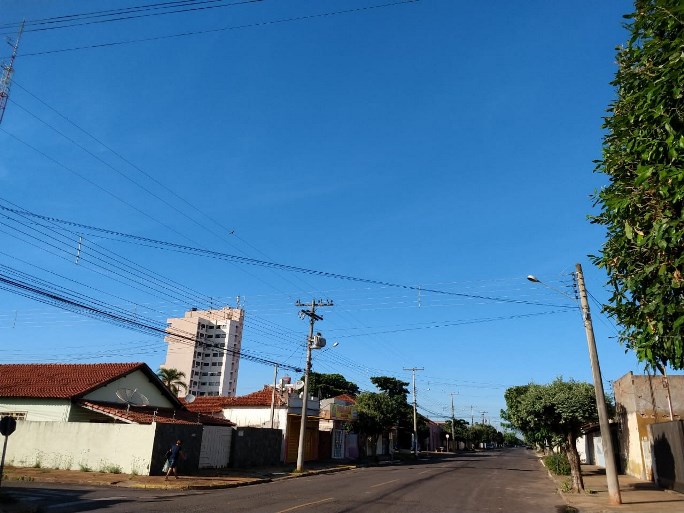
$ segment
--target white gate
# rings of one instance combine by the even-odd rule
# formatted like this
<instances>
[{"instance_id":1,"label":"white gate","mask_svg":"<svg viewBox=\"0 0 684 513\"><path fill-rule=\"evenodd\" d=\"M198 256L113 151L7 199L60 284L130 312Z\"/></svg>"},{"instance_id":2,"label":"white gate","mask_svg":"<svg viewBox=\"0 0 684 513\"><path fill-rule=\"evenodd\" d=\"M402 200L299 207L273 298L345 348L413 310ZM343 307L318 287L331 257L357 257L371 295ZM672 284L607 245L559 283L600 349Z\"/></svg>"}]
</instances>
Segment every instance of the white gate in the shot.
<instances>
[{"instance_id":1,"label":"white gate","mask_svg":"<svg viewBox=\"0 0 684 513\"><path fill-rule=\"evenodd\" d=\"M231 440L233 428L225 426L204 426L203 430L200 453L199 468L220 468L227 467L229 463L231 444Z\"/></svg>"}]
</instances>

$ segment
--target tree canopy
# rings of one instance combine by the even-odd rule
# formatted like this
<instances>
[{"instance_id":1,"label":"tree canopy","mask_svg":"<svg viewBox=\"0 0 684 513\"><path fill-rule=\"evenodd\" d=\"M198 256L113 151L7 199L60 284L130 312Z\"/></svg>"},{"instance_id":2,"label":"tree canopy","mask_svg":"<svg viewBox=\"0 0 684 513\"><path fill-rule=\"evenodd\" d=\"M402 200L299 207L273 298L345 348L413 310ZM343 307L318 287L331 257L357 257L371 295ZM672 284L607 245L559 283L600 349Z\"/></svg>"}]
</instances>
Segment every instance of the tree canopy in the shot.
<instances>
[{"instance_id":1,"label":"tree canopy","mask_svg":"<svg viewBox=\"0 0 684 513\"><path fill-rule=\"evenodd\" d=\"M579 458L576 447L576 439L581 433L582 426L588 423L597 421L598 415L593 385L572 380L565 382L562 378L558 378L550 384L546 385L531 384L508 388L504 395L508 409L502 412L502 417L523 433L528 441L558 445L567 454L571 467L574 490L579 491L584 490Z\"/></svg>"},{"instance_id":2,"label":"tree canopy","mask_svg":"<svg viewBox=\"0 0 684 513\"><path fill-rule=\"evenodd\" d=\"M158 370L157 375L167 388L176 396L178 396L181 388L187 392L188 387L184 380L186 376L185 373L174 368L166 368L162 367Z\"/></svg>"},{"instance_id":3,"label":"tree canopy","mask_svg":"<svg viewBox=\"0 0 684 513\"><path fill-rule=\"evenodd\" d=\"M663 372L666 366L684 370L684 80L684 4L679 0L636 0L636 12L626 17L631 39L617 51L618 70L613 84L617 91L617 98L609 107L604 126L607 132L604 139L602 160L598 161L596 170L608 176L610 183L595 195L595 202L602 209L599 214L591 218L592 222L606 227L607 238L594 262L607 271L612 296L605 310L615 318L621 327L620 342L636 353L638 359Z\"/></svg>"},{"instance_id":4,"label":"tree canopy","mask_svg":"<svg viewBox=\"0 0 684 513\"><path fill-rule=\"evenodd\" d=\"M324 399L333 397L344 394L355 396L359 393L359 387L354 383L346 380L343 375L334 373L330 374L310 372L309 377L309 383L308 388L311 393L317 393L319 398Z\"/></svg>"}]
</instances>

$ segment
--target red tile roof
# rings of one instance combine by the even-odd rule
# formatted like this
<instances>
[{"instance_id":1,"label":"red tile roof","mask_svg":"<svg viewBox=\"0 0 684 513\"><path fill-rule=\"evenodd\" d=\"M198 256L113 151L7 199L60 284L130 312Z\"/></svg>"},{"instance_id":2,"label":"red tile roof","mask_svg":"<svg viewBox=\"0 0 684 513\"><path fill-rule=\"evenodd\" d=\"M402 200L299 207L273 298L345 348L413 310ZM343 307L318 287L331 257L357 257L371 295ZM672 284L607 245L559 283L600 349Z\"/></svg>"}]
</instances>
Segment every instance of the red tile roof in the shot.
<instances>
[{"instance_id":1,"label":"red tile roof","mask_svg":"<svg viewBox=\"0 0 684 513\"><path fill-rule=\"evenodd\" d=\"M185 410L176 410L168 408L159 408L135 406L128 408L124 405L91 401L79 401L78 404L83 407L90 410L95 411L125 422L140 424L151 424L152 422L172 424L194 424L233 426L236 425L227 419L219 418Z\"/></svg>"},{"instance_id":2,"label":"red tile roof","mask_svg":"<svg viewBox=\"0 0 684 513\"><path fill-rule=\"evenodd\" d=\"M261 390L242 396L233 397L221 396L199 396L191 403L185 405L191 412L201 412L207 414L211 414L221 412L224 408L243 407L270 407L272 398L272 386L267 385ZM275 399L275 407L287 406L287 395L281 393L276 390Z\"/></svg>"},{"instance_id":3,"label":"red tile roof","mask_svg":"<svg viewBox=\"0 0 684 513\"><path fill-rule=\"evenodd\" d=\"M8 364L0 365L0 397L33 398L58 398L69 399L81 396L112 381L141 368L148 368L145 363L101 363L97 364Z\"/></svg>"},{"instance_id":4,"label":"red tile roof","mask_svg":"<svg viewBox=\"0 0 684 513\"><path fill-rule=\"evenodd\" d=\"M337 395L334 399L340 400L345 402L349 404L356 404L356 400L353 396L346 394Z\"/></svg>"}]
</instances>

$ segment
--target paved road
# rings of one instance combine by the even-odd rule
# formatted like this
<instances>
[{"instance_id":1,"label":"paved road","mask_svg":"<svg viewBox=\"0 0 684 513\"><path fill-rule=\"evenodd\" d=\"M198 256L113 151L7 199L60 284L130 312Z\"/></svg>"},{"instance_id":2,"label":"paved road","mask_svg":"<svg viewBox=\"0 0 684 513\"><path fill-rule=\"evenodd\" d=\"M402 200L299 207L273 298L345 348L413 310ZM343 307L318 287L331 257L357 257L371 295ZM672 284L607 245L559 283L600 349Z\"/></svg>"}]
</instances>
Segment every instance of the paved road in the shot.
<instances>
[{"instance_id":1,"label":"paved road","mask_svg":"<svg viewBox=\"0 0 684 513\"><path fill-rule=\"evenodd\" d=\"M172 492L111 488L98 489L74 488L24 489L27 494L38 491L54 494L51 504L43 511L50 513L88 511L127 512L260 513L381 513L394 512L427 513L447 512L470 513L555 513L563 510L563 501L556 491L554 484L533 454L523 449L460 455L440 460L395 466L364 468L338 473L286 480L241 488L183 492Z\"/></svg>"}]
</instances>

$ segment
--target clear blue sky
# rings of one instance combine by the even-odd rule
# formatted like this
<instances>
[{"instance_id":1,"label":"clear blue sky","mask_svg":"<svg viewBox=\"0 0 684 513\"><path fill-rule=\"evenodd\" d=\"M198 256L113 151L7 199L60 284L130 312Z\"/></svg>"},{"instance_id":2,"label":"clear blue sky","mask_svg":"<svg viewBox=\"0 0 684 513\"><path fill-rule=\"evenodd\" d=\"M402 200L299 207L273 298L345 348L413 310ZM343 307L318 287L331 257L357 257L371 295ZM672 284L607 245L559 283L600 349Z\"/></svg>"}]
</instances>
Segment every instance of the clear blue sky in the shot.
<instances>
[{"instance_id":1,"label":"clear blue sky","mask_svg":"<svg viewBox=\"0 0 684 513\"><path fill-rule=\"evenodd\" d=\"M75 228L62 232L0 217L0 264L69 289L134 315L163 322L191 307L234 305L239 295L246 311L243 349L262 358L302 366L307 323L298 318L295 300L333 299L317 329L340 346L314 354L314 371L338 373L370 390L369 376L384 374L410 380L406 367L417 367L418 402L428 416L448 415L453 392L457 416L481 418L482 411L496 426L506 387L562 377L592 381L581 315L565 297L526 280L528 273L567 292L575 262L583 264L590 293L606 302L605 277L586 256L598 251L605 234L586 220L592 209L591 193L604 183L591 161L600 158L602 116L614 95L615 47L627 39L621 15L631 11L631 2L470 2L426 0L368 9L388 2L368 0L267 0L219 8L42 31L26 31L21 41L11 96L0 130L0 205L14 205L43 215L155 239L326 272L407 286L403 288L271 269L149 247ZM71 313L0 289L0 360L7 362L145 361L155 370L165 359L165 344L160 336L145 335ZM1 24L144 4L132 1L1 0ZM605 383L642 367L615 342L616 330L593 303L598 346ZM242 362L237 392L248 393L273 380L271 366ZM132 265L140 265L187 288L152 290L145 279L130 282ZM115 276L93 273L98 258L127 258ZM83 49L75 48L142 39L150 41ZM83 236L80 261L75 263L79 234ZM3 45L0 57L9 58L10 46ZM203 34L158 38L192 31Z\"/></svg>"}]
</instances>

